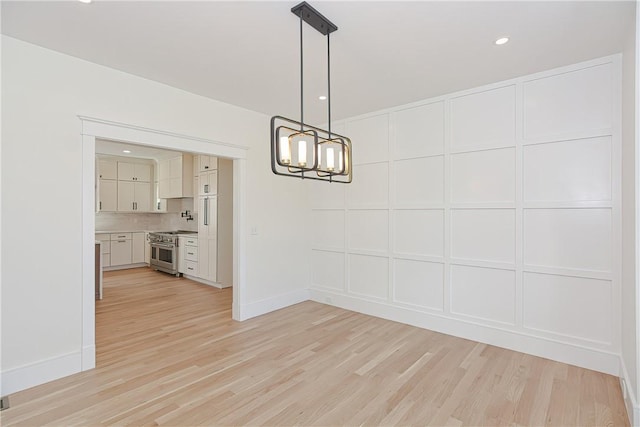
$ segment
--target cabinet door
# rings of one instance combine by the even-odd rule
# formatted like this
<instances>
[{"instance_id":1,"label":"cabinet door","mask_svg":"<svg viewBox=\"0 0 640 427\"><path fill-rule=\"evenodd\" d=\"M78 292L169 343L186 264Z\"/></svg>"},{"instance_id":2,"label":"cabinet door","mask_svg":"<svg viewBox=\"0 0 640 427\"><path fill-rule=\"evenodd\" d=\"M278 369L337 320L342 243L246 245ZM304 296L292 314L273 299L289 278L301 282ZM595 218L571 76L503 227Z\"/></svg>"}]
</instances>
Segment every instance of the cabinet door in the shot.
<instances>
[{"instance_id":1,"label":"cabinet door","mask_svg":"<svg viewBox=\"0 0 640 427\"><path fill-rule=\"evenodd\" d=\"M136 212L147 212L151 211L151 184L147 182L135 182L134 187L135 199L134 199Z\"/></svg>"},{"instance_id":2,"label":"cabinet door","mask_svg":"<svg viewBox=\"0 0 640 427\"><path fill-rule=\"evenodd\" d=\"M145 243L144 247L145 255L145 262L148 264L150 264L150 259L151 251L149 237L149 233L147 232L143 234L145 234Z\"/></svg>"},{"instance_id":3,"label":"cabinet door","mask_svg":"<svg viewBox=\"0 0 640 427\"><path fill-rule=\"evenodd\" d=\"M177 260L177 269L179 273L185 273L185 258L184 260L185 252L185 244L184 240L186 240L182 237L178 237Z\"/></svg>"},{"instance_id":4,"label":"cabinet door","mask_svg":"<svg viewBox=\"0 0 640 427\"><path fill-rule=\"evenodd\" d=\"M217 279L217 244L216 239L208 238L202 238L198 237L198 249L199 253L198 260L198 277L207 280L215 282Z\"/></svg>"},{"instance_id":5,"label":"cabinet door","mask_svg":"<svg viewBox=\"0 0 640 427\"><path fill-rule=\"evenodd\" d=\"M99 160L98 165L98 171L100 179L115 180L117 179L117 162L115 161L103 160Z\"/></svg>"},{"instance_id":6,"label":"cabinet door","mask_svg":"<svg viewBox=\"0 0 640 427\"><path fill-rule=\"evenodd\" d=\"M135 192L135 183L127 181L118 181L117 202L118 211L123 212L134 212Z\"/></svg>"},{"instance_id":7,"label":"cabinet door","mask_svg":"<svg viewBox=\"0 0 640 427\"><path fill-rule=\"evenodd\" d=\"M135 181L147 182L151 182L151 165L147 164L134 164L134 175Z\"/></svg>"},{"instance_id":8,"label":"cabinet door","mask_svg":"<svg viewBox=\"0 0 640 427\"><path fill-rule=\"evenodd\" d=\"M180 178L181 180L182 176L182 156L176 156L178 157L171 158L169 161L170 165L169 166L169 177L175 179Z\"/></svg>"},{"instance_id":9,"label":"cabinet door","mask_svg":"<svg viewBox=\"0 0 640 427\"><path fill-rule=\"evenodd\" d=\"M123 265L127 265L132 263L132 240L116 240L111 242L111 258L110 262L111 266Z\"/></svg>"},{"instance_id":10,"label":"cabinet door","mask_svg":"<svg viewBox=\"0 0 640 427\"><path fill-rule=\"evenodd\" d=\"M117 179L124 181L134 181L135 171L135 166L133 163L123 162L118 162L117 164L118 172Z\"/></svg>"},{"instance_id":11,"label":"cabinet door","mask_svg":"<svg viewBox=\"0 0 640 427\"><path fill-rule=\"evenodd\" d=\"M99 198L99 210L107 212L116 211L118 206L117 191L117 181L112 180L108 180L100 179Z\"/></svg>"},{"instance_id":12,"label":"cabinet door","mask_svg":"<svg viewBox=\"0 0 640 427\"><path fill-rule=\"evenodd\" d=\"M198 233L199 237L216 237L217 233L217 200L216 195L212 197L202 197L199 199L198 216L199 221L198 228Z\"/></svg>"},{"instance_id":13,"label":"cabinet door","mask_svg":"<svg viewBox=\"0 0 640 427\"><path fill-rule=\"evenodd\" d=\"M205 155L199 155L198 158L199 162L198 171L202 172L206 172L210 170L209 160L209 156Z\"/></svg>"},{"instance_id":14,"label":"cabinet door","mask_svg":"<svg viewBox=\"0 0 640 427\"><path fill-rule=\"evenodd\" d=\"M199 190L199 195L204 196L209 195L213 195L217 194L217 179L218 171L209 171L211 172L201 173L199 177L199 184L198 182Z\"/></svg>"},{"instance_id":15,"label":"cabinet door","mask_svg":"<svg viewBox=\"0 0 640 427\"><path fill-rule=\"evenodd\" d=\"M194 196L193 211L193 213L198 213L199 205L198 195L197 192ZM195 175L193 179L193 185L194 191L198 191L199 176Z\"/></svg>"},{"instance_id":16,"label":"cabinet door","mask_svg":"<svg viewBox=\"0 0 640 427\"><path fill-rule=\"evenodd\" d=\"M140 263L145 263L145 247L146 243L145 238L145 233L141 232L139 233L133 233L132 240L132 253L131 260L133 264Z\"/></svg>"}]
</instances>

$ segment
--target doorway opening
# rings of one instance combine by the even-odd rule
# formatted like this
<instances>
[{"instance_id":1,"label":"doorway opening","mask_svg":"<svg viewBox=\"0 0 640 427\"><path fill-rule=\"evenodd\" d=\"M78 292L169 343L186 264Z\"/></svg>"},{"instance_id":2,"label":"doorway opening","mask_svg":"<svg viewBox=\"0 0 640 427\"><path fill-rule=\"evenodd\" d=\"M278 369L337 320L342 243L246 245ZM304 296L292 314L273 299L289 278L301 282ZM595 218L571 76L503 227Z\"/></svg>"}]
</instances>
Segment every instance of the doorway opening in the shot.
<instances>
[{"instance_id":1,"label":"doorway opening","mask_svg":"<svg viewBox=\"0 0 640 427\"><path fill-rule=\"evenodd\" d=\"M80 117L82 124L83 176L83 320L83 341L82 370L95 368L95 285L94 252L96 225L96 209L101 201L96 199L96 147L102 139L113 143L130 144L145 150L168 150L169 152L194 153L205 158L223 158L227 163L229 178L228 186L230 207L226 212L231 218L223 219L232 223L232 233L227 234L228 243L231 250L225 252L223 263L229 267L224 280L232 289L232 319L242 321L241 304L244 286L244 270L245 236L243 230L244 219L245 169L245 161L247 147L135 126L87 117ZM157 205L161 198L151 197L153 205L148 207L144 198L137 207L162 209L166 207ZM180 214L193 217L193 211L187 208L182 210L189 201L179 201ZM199 196L196 209L202 207ZM210 280L213 276L203 278L204 283ZM136 204L133 200L131 209L135 210ZM141 184L143 190L150 187ZM193 197L192 206L197 197ZM190 223L187 228L194 228ZM193 278L198 279L196 274Z\"/></svg>"}]
</instances>

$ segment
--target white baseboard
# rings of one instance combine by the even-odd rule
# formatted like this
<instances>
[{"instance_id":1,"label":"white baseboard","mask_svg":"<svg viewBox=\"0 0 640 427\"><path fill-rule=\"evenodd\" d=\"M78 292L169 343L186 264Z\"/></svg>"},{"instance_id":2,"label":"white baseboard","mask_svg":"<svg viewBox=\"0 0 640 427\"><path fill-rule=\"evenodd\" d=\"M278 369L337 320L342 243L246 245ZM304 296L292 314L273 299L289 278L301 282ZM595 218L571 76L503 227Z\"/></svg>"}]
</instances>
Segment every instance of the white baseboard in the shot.
<instances>
[{"instance_id":1,"label":"white baseboard","mask_svg":"<svg viewBox=\"0 0 640 427\"><path fill-rule=\"evenodd\" d=\"M75 352L11 369L2 372L0 376L0 395L5 396L38 385L42 384L70 375L74 374L82 370L82 354L79 352Z\"/></svg>"},{"instance_id":2,"label":"white baseboard","mask_svg":"<svg viewBox=\"0 0 640 427\"><path fill-rule=\"evenodd\" d=\"M96 367L96 349L95 345L91 345L83 347L82 352L82 371L93 369Z\"/></svg>"},{"instance_id":3,"label":"white baseboard","mask_svg":"<svg viewBox=\"0 0 640 427\"><path fill-rule=\"evenodd\" d=\"M640 426L640 408L634 390L629 386L632 384L626 366L622 357L620 357L620 373L619 373L621 389L623 390L623 396L629 420L631 426Z\"/></svg>"},{"instance_id":4,"label":"white baseboard","mask_svg":"<svg viewBox=\"0 0 640 427\"><path fill-rule=\"evenodd\" d=\"M194 281L210 286L215 287L219 289L223 289L228 288L233 286L231 285L223 285L223 284L211 281L197 277L185 274L183 274L183 277L188 279Z\"/></svg>"},{"instance_id":5,"label":"white baseboard","mask_svg":"<svg viewBox=\"0 0 640 427\"><path fill-rule=\"evenodd\" d=\"M306 301L310 299L310 293L308 289L299 290L279 295L240 306L239 320L246 320L255 317L277 310L302 302Z\"/></svg>"},{"instance_id":6,"label":"white baseboard","mask_svg":"<svg viewBox=\"0 0 640 427\"><path fill-rule=\"evenodd\" d=\"M520 332L497 328L473 322L423 312L380 302L373 301L320 289L310 289L311 300L370 315L450 335L484 343L557 361L617 376L619 375L620 365L618 354L601 350L539 337Z\"/></svg>"}]
</instances>

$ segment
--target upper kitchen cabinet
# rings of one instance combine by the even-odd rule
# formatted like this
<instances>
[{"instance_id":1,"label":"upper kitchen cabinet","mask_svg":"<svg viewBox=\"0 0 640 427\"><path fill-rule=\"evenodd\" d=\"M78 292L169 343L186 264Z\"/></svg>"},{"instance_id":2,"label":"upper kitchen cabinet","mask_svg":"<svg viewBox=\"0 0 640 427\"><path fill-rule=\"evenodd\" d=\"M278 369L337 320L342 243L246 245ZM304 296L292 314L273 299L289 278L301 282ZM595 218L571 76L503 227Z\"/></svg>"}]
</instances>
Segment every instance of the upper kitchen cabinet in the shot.
<instances>
[{"instance_id":1,"label":"upper kitchen cabinet","mask_svg":"<svg viewBox=\"0 0 640 427\"><path fill-rule=\"evenodd\" d=\"M147 182L151 182L152 170L150 164L137 163L121 162L117 162L117 179L121 181L130 181Z\"/></svg>"},{"instance_id":2,"label":"upper kitchen cabinet","mask_svg":"<svg viewBox=\"0 0 640 427\"><path fill-rule=\"evenodd\" d=\"M117 197L118 203L118 212L148 212L152 211L151 207L151 184L147 182L140 182L118 181Z\"/></svg>"},{"instance_id":3,"label":"upper kitchen cabinet","mask_svg":"<svg viewBox=\"0 0 640 427\"><path fill-rule=\"evenodd\" d=\"M197 158L198 172L207 172L213 170L218 170L218 158L214 156L198 155Z\"/></svg>"},{"instance_id":4,"label":"upper kitchen cabinet","mask_svg":"<svg viewBox=\"0 0 640 427\"><path fill-rule=\"evenodd\" d=\"M199 196L217 195L218 170L214 170L209 172L200 172L198 180L199 192Z\"/></svg>"},{"instance_id":5,"label":"upper kitchen cabinet","mask_svg":"<svg viewBox=\"0 0 640 427\"><path fill-rule=\"evenodd\" d=\"M176 198L193 197L193 156L189 154L183 154L178 156L158 161L158 196L162 199Z\"/></svg>"},{"instance_id":6,"label":"upper kitchen cabinet","mask_svg":"<svg viewBox=\"0 0 640 427\"><path fill-rule=\"evenodd\" d=\"M117 175L118 171L117 162L112 160L100 159L98 162L98 174L99 179L112 180L117 180Z\"/></svg>"}]
</instances>

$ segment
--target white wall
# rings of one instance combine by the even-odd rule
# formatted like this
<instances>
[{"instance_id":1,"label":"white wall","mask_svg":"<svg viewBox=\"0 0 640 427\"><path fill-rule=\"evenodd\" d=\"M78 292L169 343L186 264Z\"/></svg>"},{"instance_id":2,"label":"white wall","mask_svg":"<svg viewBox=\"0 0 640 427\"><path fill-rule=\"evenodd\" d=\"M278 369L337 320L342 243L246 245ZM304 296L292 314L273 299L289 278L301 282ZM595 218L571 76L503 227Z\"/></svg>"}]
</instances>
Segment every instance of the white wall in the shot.
<instances>
[{"instance_id":1,"label":"white wall","mask_svg":"<svg viewBox=\"0 0 640 427\"><path fill-rule=\"evenodd\" d=\"M309 218L308 209L298 203L305 198L305 186L300 182L271 175L269 159L269 120L267 116L229 105L2 36L2 213L2 390L3 394L80 370L81 333L82 157L79 114L134 125L250 147L247 158L246 229L256 226L259 234L249 236L246 253L241 255L246 262L246 288L240 303L243 316L250 316L307 298L309 250L297 237Z\"/></svg>"},{"instance_id":2,"label":"white wall","mask_svg":"<svg viewBox=\"0 0 640 427\"><path fill-rule=\"evenodd\" d=\"M637 291L636 238L637 215L636 208L636 178L637 174L635 161L636 157L635 147L636 143L635 115L636 71L636 27L632 26L629 30L625 42L622 61L622 238L621 325L621 355L623 366L620 375L627 383L628 394L627 399L627 411L631 414L638 411L631 408L638 406L638 348L637 307L638 295ZM635 421L640 423L640 419Z\"/></svg>"},{"instance_id":3,"label":"white wall","mask_svg":"<svg viewBox=\"0 0 640 427\"><path fill-rule=\"evenodd\" d=\"M312 299L351 309L618 375L619 371L620 331L619 317L620 297L620 56L615 56L516 79L345 120L343 130L354 141L354 182L349 186L311 184L313 223L317 227L312 253Z\"/></svg>"}]
</instances>

